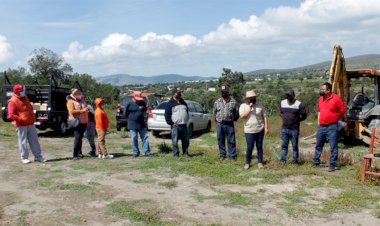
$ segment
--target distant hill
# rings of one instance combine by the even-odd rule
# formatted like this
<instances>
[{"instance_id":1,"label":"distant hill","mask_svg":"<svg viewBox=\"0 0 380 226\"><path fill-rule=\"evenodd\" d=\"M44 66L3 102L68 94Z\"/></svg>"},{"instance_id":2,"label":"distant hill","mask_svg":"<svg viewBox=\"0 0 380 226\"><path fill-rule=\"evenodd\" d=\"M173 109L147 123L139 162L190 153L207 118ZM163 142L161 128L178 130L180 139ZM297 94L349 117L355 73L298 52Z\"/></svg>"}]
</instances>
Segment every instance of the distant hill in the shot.
<instances>
[{"instance_id":1,"label":"distant hill","mask_svg":"<svg viewBox=\"0 0 380 226\"><path fill-rule=\"evenodd\" d=\"M125 74L113 74L115 75L110 75L96 78L97 81L103 83L108 83L119 86L123 85L140 84L146 84L169 83L181 82L190 81L205 80L218 79L215 77L187 76L176 74L166 74L148 77L142 76L136 76ZM331 61L325 61L323 62L306 66L288 69L262 69L243 73L245 77L249 77L254 76L272 74L282 74L284 73L293 75L298 74L302 74L313 71L315 73L319 74L323 74L328 71L330 67ZM368 55L363 55L346 58L346 69L372 68L380 69L380 54L366 54Z\"/></svg>"},{"instance_id":2,"label":"distant hill","mask_svg":"<svg viewBox=\"0 0 380 226\"><path fill-rule=\"evenodd\" d=\"M244 76L251 76L268 74L283 73L287 73L294 74L301 73L307 71L321 71L321 73L329 70L331 64L331 60L323 62L306 66L288 69L262 69L254 71L244 73ZM346 62L346 68L348 69L371 68L375 68L380 69L380 54L366 54L368 55L363 55L345 58Z\"/></svg>"},{"instance_id":3,"label":"distant hill","mask_svg":"<svg viewBox=\"0 0 380 226\"><path fill-rule=\"evenodd\" d=\"M113 75L98 77L97 76L96 80L101 83L109 83L113 85L122 86L120 85L142 84L149 84L166 83L170 83L190 81L205 80L216 79L215 77L211 77L191 76L187 76L176 74L166 74L148 77L142 76L136 76L125 74L115 74Z\"/></svg>"}]
</instances>

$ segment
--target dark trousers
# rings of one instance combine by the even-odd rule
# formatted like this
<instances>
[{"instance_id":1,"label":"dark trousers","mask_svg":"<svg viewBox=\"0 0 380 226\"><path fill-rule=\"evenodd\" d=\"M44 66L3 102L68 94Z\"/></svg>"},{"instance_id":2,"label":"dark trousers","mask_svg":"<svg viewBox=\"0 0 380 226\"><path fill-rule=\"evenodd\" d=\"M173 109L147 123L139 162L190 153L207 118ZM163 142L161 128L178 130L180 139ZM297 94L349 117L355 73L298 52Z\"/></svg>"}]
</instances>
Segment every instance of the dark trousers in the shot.
<instances>
[{"instance_id":1,"label":"dark trousers","mask_svg":"<svg viewBox=\"0 0 380 226\"><path fill-rule=\"evenodd\" d=\"M246 154L246 158L245 162L246 164L250 164L251 163L252 153L254 148L255 142L256 144L257 151L258 157L258 161L259 163L263 163L263 146L264 130L261 131L257 133L245 133L246 140L247 144Z\"/></svg>"},{"instance_id":2,"label":"dark trousers","mask_svg":"<svg viewBox=\"0 0 380 226\"><path fill-rule=\"evenodd\" d=\"M220 154L220 157L225 157L226 153L225 140L227 140L228 150L228 157L231 159L236 158L237 155L236 150L236 143L234 126L234 122L230 122L220 123L218 121L217 126L217 137Z\"/></svg>"},{"instance_id":3,"label":"dark trousers","mask_svg":"<svg viewBox=\"0 0 380 226\"><path fill-rule=\"evenodd\" d=\"M85 130L86 130L87 126L87 124L78 123L80 124L78 126L74 128L74 144L73 153L73 157L77 157L80 155L82 155L82 142Z\"/></svg>"}]
</instances>

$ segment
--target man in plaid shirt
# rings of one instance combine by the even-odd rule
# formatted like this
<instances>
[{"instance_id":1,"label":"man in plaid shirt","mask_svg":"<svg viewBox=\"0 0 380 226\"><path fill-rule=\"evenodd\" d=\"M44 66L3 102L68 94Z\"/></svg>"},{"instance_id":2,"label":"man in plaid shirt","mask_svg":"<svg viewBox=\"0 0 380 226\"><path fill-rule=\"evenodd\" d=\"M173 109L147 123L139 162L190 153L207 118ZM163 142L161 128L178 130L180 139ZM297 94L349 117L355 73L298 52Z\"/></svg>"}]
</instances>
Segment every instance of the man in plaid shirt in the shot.
<instances>
[{"instance_id":1,"label":"man in plaid shirt","mask_svg":"<svg viewBox=\"0 0 380 226\"><path fill-rule=\"evenodd\" d=\"M235 135L234 122L239 118L238 109L238 105L235 99L229 96L229 87L226 85L222 85L221 88L221 98L220 98L214 102L213 111L217 125L217 137L220 155L220 161L224 160L226 156L226 152L225 141L227 138L228 152L228 156L230 160L236 160L237 156L236 149L236 142Z\"/></svg>"}]
</instances>

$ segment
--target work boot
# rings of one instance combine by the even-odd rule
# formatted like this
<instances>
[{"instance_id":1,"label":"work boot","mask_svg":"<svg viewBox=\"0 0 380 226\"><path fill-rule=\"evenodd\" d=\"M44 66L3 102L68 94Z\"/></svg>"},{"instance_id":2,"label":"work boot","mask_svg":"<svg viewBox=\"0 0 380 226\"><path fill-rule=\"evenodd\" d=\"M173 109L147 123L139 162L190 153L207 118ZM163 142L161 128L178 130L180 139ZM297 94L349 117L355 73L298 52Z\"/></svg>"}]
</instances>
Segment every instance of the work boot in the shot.
<instances>
[{"instance_id":1,"label":"work boot","mask_svg":"<svg viewBox=\"0 0 380 226\"><path fill-rule=\"evenodd\" d=\"M95 151L89 151L88 154L90 157L96 157L97 156Z\"/></svg>"}]
</instances>

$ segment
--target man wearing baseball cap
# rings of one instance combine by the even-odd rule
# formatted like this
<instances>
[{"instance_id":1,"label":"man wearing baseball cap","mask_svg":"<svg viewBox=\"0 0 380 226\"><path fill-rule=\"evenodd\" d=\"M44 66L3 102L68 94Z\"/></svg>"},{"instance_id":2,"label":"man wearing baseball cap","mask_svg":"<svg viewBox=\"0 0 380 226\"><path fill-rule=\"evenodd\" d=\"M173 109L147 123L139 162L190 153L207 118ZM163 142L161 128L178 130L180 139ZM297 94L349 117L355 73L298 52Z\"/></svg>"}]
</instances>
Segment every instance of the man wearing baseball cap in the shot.
<instances>
[{"instance_id":1,"label":"man wearing baseball cap","mask_svg":"<svg viewBox=\"0 0 380 226\"><path fill-rule=\"evenodd\" d=\"M229 85L221 85L221 97L214 102L213 111L215 118L217 130L217 137L220 155L220 161L224 160L226 157L226 147L225 142L227 139L228 151L228 156L230 160L236 160L237 156L236 147L236 141L235 134L234 121L238 120L239 116L238 107L237 101L232 97L229 96Z\"/></svg>"},{"instance_id":2,"label":"man wearing baseball cap","mask_svg":"<svg viewBox=\"0 0 380 226\"><path fill-rule=\"evenodd\" d=\"M281 147L281 158L280 162L283 166L286 162L288 152L289 140L291 141L293 149L293 158L292 163L298 166L299 162L299 150L298 146L300 130L300 122L306 119L307 117L306 109L304 104L295 98L295 94L294 90L290 89L285 94L286 99L283 99L280 103L280 112L282 120L281 137L282 142Z\"/></svg>"},{"instance_id":3,"label":"man wearing baseball cap","mask_svg":"<svg viewBox=\"0 0 380 226\"><path fill-rule=\"evenodd\" d=\"M18 141L21 158L22 163L27 164L31 162L28 158L29 157L28 142L35 159L34 161L42 162L46 162L45 161L41 154L41 150L36 129L34 125L35 120L35 116L33 112L33 108L27 96L26 96L24 87L19 84L13 85L13 93L12 97L8 100L8 118L12 120L14 123L18 137Z\"/></svg>"},{"instance_id":4,"label":"man wearing baseball cap","mask_svg":"<svg viewBox=\"0 0 380 226\"><path fill-rule=\"evenodd\" d=\"M132 141L133 155L135 158L139 156L140 152L138 144L138 136L140 136L142 143L142 147L144 151L144 156L150 156L150 150L148 133L147 128L147 121L145 117L147 110L147 105L142 96L142 92L138 91L133 91L131 95L133 100L126 104L125 110L125 114L128 119L128 123L127 125L131 135Z\"/></svg>"},{"instance_id":5,"label":"man wearing baseball cap","mask_svg":"<svg viewBox=\"0 0 380 226\"><path fill-rule=\"evenodd\" d=\"M187 104L183 99L181 94L183 94L179 88L174 88L172 91L172 97L167 103L165 109L165 118L166 122L171 128L172 147L173 157L179 157L178 139L180 139L182 144L182 148L183 156L187 157L191 157L188 150L190 144L189 137L189 132L187 126L189 119L189 112Z\"/></svg>"}]
</instances>

